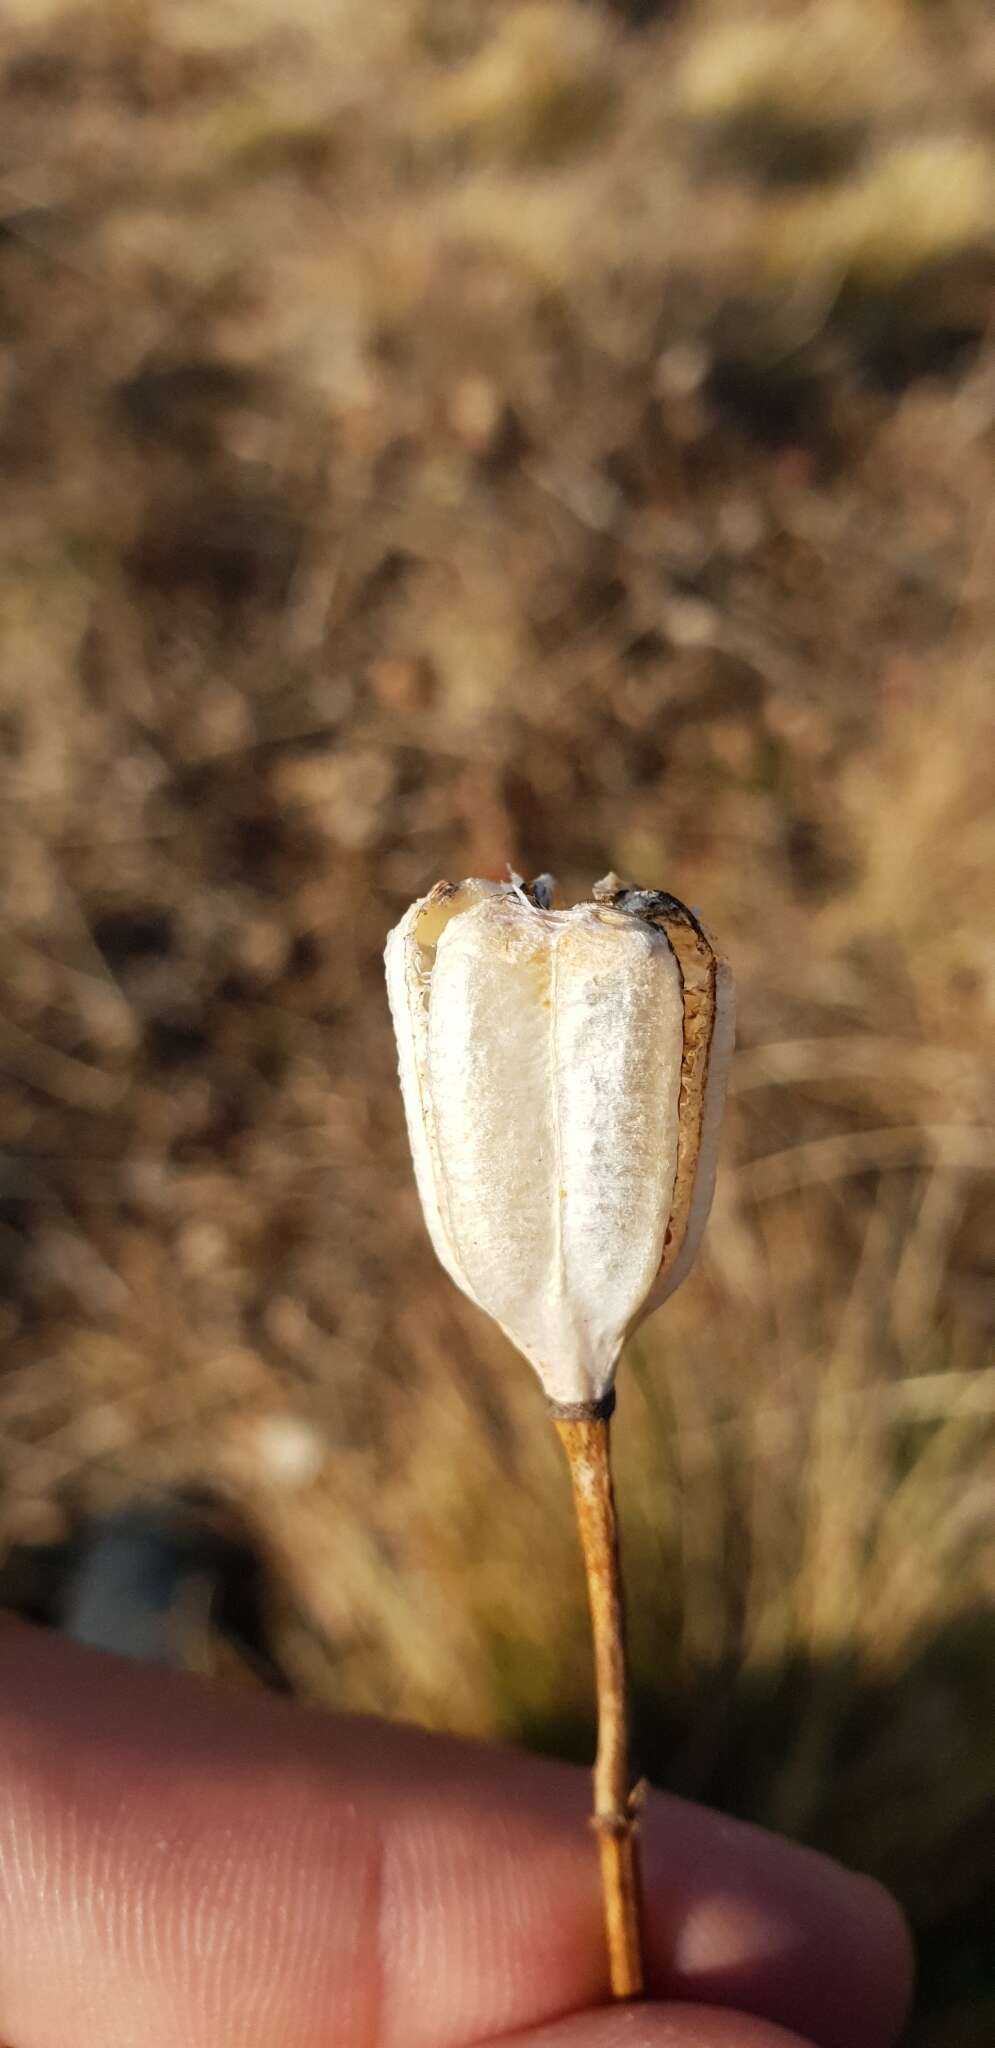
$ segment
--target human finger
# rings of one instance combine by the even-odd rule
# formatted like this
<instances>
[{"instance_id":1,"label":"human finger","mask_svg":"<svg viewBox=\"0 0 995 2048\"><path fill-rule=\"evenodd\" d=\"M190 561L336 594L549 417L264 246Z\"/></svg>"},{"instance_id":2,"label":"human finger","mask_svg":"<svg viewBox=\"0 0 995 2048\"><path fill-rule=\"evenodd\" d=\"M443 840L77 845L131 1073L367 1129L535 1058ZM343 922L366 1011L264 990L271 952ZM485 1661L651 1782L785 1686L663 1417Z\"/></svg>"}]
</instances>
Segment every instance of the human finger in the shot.
<instances>
[{"instance_id":1,"label":"human finger","mask_svg":"<svg viewBox=\"0 0 995 2048\"><path fill-rule=\"evenodd\" d=\"M517 1754L370 1721L341 1719L81 1650L60 1639L8 1624L0 1640L0 2031L17 2048L64 2048L68 2015L76 2048L308 2048L463 2048L600 2002L607 1996L597 1870L587 1823L587 1774ZM897 1911L877 1888L823 1859L674 1799L652 1797L644 1819L647 1957L652 1995L742 2007L810 2034L821 2048L883 2048L894 2034L908 1987L907 1945Z\"/></svg>"}]
</instances>

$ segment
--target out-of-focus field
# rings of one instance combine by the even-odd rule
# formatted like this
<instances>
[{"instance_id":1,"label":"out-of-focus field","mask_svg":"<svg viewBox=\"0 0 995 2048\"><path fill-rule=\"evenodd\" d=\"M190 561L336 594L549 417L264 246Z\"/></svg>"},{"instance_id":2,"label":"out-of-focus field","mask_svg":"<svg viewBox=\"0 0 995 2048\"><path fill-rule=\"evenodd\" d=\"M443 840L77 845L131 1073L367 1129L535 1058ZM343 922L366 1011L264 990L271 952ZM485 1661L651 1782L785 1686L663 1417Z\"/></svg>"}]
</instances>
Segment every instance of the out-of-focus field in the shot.
<instances>
[{"instance_id":1,"label":"out-of-focus field","mask_svg":"<svg viewBox=\"0 0 995 2048\"><path fill-rule=\"evenodd\" d=\"M667 1783L807 1837L894 1883L915 1918L924 1957L917 2048L981 2048L995 2030L995 1404L990 1041L995 967L984 874L991 847L994 50L982 0L925 6L834 0L794 8L419 0L56 5L8 0L0 36L0 743L2 747L0 1535L21 1546L54 1544L80 1514L197 1480L239 1504L277 1567L281 1652L301 1690L338 1702L587 1753L592 1735L586 1618L566 1486L537 1385L432 1262L411 1182L380 970L385 930L436 877L555 867L569 901L610 866L703 908L736 965L742 1018L719 1196L698 1272L631 1349L615 1426L646 1769Z\"/></svg>"}]
</instances>

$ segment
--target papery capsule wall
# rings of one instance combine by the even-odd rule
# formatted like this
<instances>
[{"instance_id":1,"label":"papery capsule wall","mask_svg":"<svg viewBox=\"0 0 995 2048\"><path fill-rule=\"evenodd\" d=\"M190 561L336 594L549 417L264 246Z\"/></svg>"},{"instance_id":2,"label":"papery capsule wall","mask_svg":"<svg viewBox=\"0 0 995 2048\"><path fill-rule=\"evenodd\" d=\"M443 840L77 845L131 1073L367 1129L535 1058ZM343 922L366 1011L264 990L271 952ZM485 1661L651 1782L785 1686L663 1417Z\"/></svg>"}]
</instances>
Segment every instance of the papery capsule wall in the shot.
<instances>
[{"instance_id":1,"label":"papery capsule wall","mask_svg":"<svg viewBox=\"0 0 995 2048\"><path fill-rule=\"evenodd\" d=\"M655 892L620 891L612 898L617 907L624 904L664 933L680 966L683 995L683 1052L680 1095L678 1159L672 1210L659 1271L636 1321L641 1321L673 1293L690 1270L706 1225L714 1192L727 1076L735 1038L735 990L731 970L696 919L677 900Z\"/></svg>"},{"instance_id":2,"label":"papery capsule wall","mask_svg":"<svg viewBox=\"0 0 995 2048\"><path fill-rule=\"evenodd\" d=\"M450 919L489 893L498 893L499 885L472 879L458 886L443 882L414 904L388 938L385 954L388 992L397 1043L400 1083L419 1194L433 1246L442 1264L461 1288L476 1299L460 1268L448 1215L445 1178L438 1155L435 1113L429 1086L428 1061L429 1006L438 942Z\"/></svg>"},{"instance_id":3,"label":"papery capsule wall","mask_svg":"<svg viewBox=\"0 0 995 2048\"><path fill-rule=\"evenodd\" d=\"M387 944L388 985L398 1038L401 1079L420 1193L436 1251L458 1285L499 1322L535 1367L550 1398L562 1405L598 1401L609 1388L626 1333L655 1293L670 1292L690 1262L708 1201L697 1176L698 1153L714 1152L720 1055L713 953L693 920L674 932L661 917L605 899L559 912L542 907L516 888L470 881L456 889L442 884L408 913Z\"/></svg>"}]
</instances>

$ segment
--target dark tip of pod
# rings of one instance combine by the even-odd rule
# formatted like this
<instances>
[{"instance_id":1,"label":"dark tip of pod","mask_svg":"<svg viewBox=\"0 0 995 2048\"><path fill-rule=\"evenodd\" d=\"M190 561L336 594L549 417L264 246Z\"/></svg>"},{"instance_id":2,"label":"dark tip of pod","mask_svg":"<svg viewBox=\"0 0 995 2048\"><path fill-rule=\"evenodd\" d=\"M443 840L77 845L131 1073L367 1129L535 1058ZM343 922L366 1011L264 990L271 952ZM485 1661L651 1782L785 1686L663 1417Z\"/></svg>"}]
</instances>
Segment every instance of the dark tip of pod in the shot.
<instances>
[{"instance_id":1,"label":"dark tip of pod","mask_svg":"<svg viewBox=\"0 0 995 2048\"><path fill-rule=\"evenodd\" d=\"M668 892L627 887L620 890L611 899L613 908L649 921L661 916L677 920L690 926L699 937L708 943L707 936L694 913L678 899Z\"/></svg>"},{"instance_id":2,"label":"dark tip of pod","mask_svg":"<svg viewBox=\"0 0 995 2048\"><path fill-rule=\"evenodd\" d=\"M551 874L545 871L529 883L526 892L537 908L548 910L553 907L557 889L556 878Z\"/></svg>"}]
</instances>

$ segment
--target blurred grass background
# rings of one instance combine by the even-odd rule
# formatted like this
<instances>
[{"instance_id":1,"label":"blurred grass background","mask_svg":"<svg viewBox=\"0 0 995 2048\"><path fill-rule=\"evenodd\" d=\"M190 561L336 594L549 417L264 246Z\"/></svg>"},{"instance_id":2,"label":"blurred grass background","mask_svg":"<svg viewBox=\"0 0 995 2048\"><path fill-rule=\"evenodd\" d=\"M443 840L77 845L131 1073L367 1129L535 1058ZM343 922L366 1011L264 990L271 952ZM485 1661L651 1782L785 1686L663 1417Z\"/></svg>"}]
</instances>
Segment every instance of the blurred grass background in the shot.
<instances>
[{"instance_id":1,"label":"blurred grass background","mask_svg":"<svg viewBox=\"0 0 995 2048\"><path fill-rule=\"evenodd\" d=\"M741 1028L717 1208L695 1277L631 1348L616 1429L646 1770L663 1782L819 1843L893 1883L914 1916L924 1959L916 2048L981 2048L995 2029L995 1430L991 1034L992 507L995 44L982 0L663 5L657 0L110 1L9 0L0 34L0 688L1 1538L13 1550L57 1544L80 1516L196 1481L239 1505L276 1569L282 1657L305 1693L587 1756L592 1736L586 1615L565 1482L531 1375L435 1268L413 1194L382 985L382 942L405 904L438 877L555 867L569 901L611 866L703 908L740 980Z\"/></svg>"}]
</instances>

